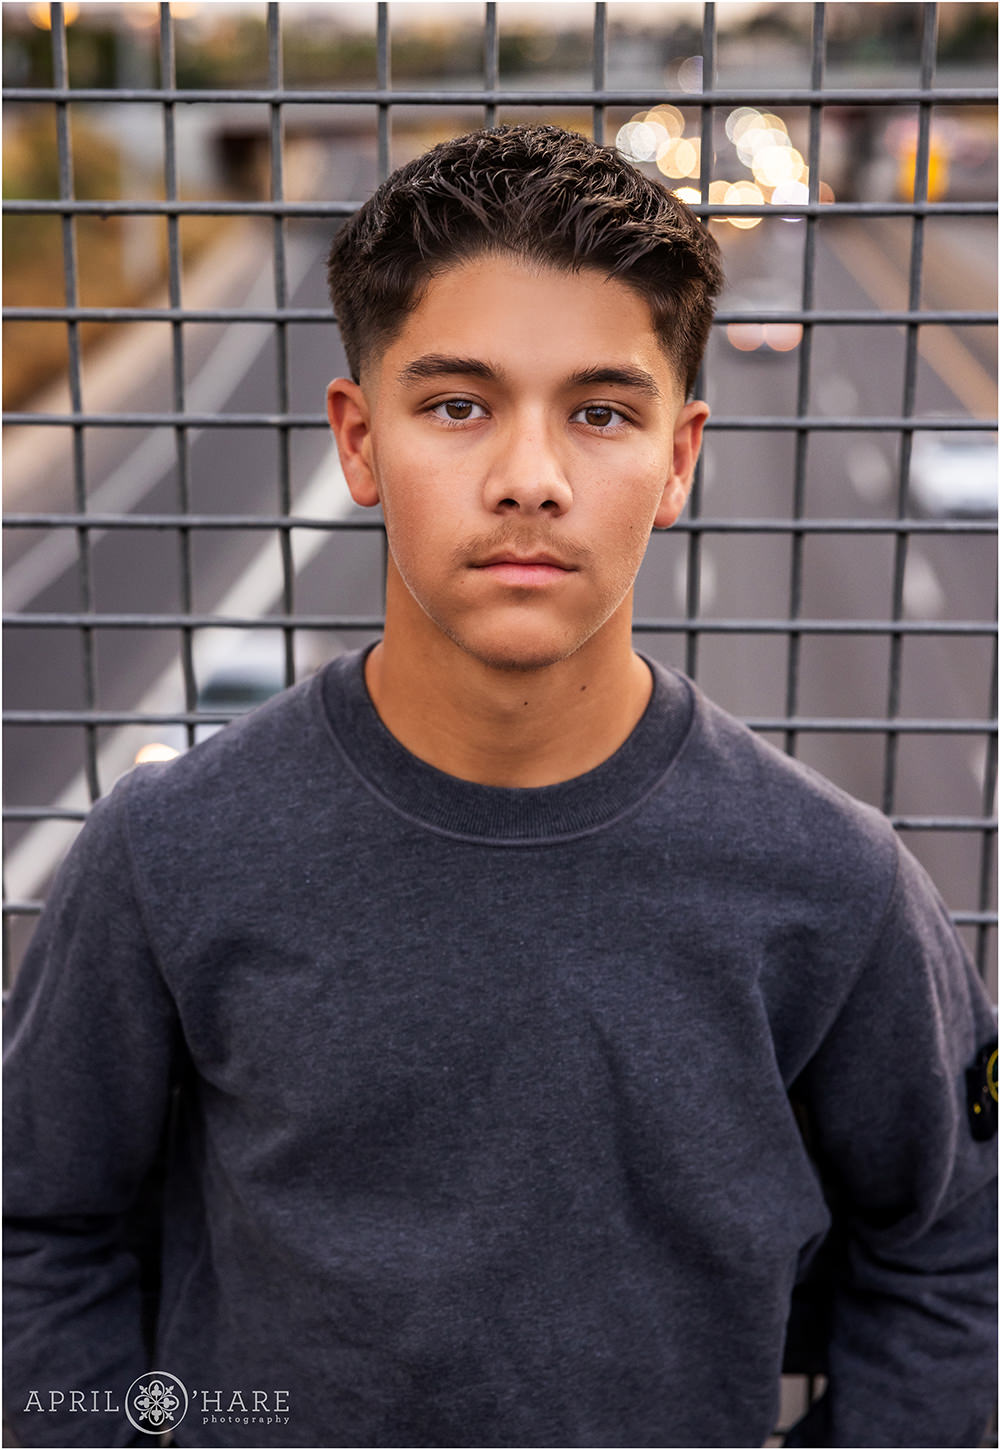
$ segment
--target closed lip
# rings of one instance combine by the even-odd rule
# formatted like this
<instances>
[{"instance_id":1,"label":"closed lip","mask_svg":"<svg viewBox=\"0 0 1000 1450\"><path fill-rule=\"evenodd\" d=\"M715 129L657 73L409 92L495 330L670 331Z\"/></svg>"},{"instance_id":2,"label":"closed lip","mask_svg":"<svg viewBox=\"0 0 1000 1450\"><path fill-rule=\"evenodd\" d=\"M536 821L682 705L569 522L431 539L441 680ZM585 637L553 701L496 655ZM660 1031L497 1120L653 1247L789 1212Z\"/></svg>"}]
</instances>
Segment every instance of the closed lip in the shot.
<instances>
[{"instance_id":1,"label":"closed lip","mask_svg":"<svg viewBox=\"0 0 1000 1450\"><path fill-rule=\"evenodd\" d=\"M569 563L555 555L547 552L541 552L529 554L521 554L511 551L504 551L485 558L476 562L472 567L485 568L497 565L512 565L524 567L543 566L569 571L575 570L577 566Z\"/></svg>"}]
</instances>

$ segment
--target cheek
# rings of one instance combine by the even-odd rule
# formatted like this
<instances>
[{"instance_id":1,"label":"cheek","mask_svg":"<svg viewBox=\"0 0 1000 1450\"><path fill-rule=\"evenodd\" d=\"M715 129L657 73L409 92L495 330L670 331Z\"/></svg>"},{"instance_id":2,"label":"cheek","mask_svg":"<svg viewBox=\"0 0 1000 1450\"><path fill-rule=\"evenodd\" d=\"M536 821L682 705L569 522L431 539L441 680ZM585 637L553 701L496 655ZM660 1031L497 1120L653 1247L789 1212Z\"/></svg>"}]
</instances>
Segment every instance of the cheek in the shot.
<instances>
[{"instance_id":1,"label":"cheek","mask_svg":"<svg viewBox=\"0 0 1000 1450\"><path fill-rule=\"evenodd\" d=\"M601 541L612 587L618 589L633 582L647 550L663 488L662 466L654 471L633 471L627 478L619 478L604 496L597 536Z\"/></svg>"},{"instance_id":2,"label":"cheek","mask_svg":"<svg viewBox=\"0 0 1000 1450\"><path fill-rule=\"evenodd\" d=\"M398 468L381 476L380 495L388 545L398 569L412 586L420 579L433 574L437 561L454 544L455 512L454 489L440 486L426 461L415 454L404 469Z\"/></svg>"},{"instance_id":3,"label":"cheek","mask_svg":"<svg viewBox=\"0 0 1000 1450\"><path fill-rule=\"evenodd\" d=\"M446 495L456 490L448 485L454 482L455 470L442 461L440 453L429 444L424 430L419 428L402 428L393 439L390 446L375 447L373 459L380 495L387 518L390 513L398 520L408 517L432 516L446 504Z\"/></svg>"},{"instance_id":4,"label":"cheek","mask_svg":"<svg viewBox=\"0 0 1000 1450\"><path fill-rule=\"evenodd\" d=\"M662 496L666 473L661 459L655 457L648 460L639 460L632 468L624 470L606 483L598 491L598 505L609 542L613 537L623 550L644 549Z\"/></svg>"}]
</instances>

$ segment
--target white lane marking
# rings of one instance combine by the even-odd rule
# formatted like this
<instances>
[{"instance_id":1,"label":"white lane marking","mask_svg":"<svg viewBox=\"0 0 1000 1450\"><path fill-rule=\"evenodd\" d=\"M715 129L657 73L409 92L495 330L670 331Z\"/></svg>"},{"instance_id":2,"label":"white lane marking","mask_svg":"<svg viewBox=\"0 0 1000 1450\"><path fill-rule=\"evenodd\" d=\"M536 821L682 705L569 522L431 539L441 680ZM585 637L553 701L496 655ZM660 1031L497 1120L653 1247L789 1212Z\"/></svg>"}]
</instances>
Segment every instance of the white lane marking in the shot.
<instances>
[{"instance_id":1,"label":"white lane marking","mask_svg":"<svg viewBox=\"0 0 1000 1450\"><path fill-rule=\"evenodd\" d=\"M933 567L923 554L911 545L906 561L902 595L904 611L912 617L933 618L943 614L947 602L944 589Z\"/></svg>"},{"instance_id":2,"label":"white lane marking","mask_svg":"<svg viewBox=\"0 0 1000 1450\"><path fill-rule=\"evenodd\" d=\"M850 446L845 459L845 466L849 480L858 496L868 505L878 505L887 501L892 493L894 481L892 465L884 450L872 439L861 439Z\"/></svg>"},{"instance_id":3,"label":"white lane marking","mask_svg":"<svg viewBox=\"0 0 1000 1450\"><path fill-rule=\"evenodd\" d=\"M187 390L187 411L203 413L216 413L247 374L273 331L270 323L241 323L227 327ZM88 498L88 508L93 514L132 512L176 461L176 444L172 430L158 428L150 431L130 454ZM5 609L16 613L55 582L78 559L76 533L69 528L52 530L6 571L4 578ZM293 239L288 246L288 284L290 293L299 285L317 252L302 239ZM259 274L244 303L248 310L268 305L273 293L269 274ZM204 430L191 430L188 435L193 446ZM96 529L89 536L94 543L104 535Z\"/></svg>"},{"instance_id":4,"label":"white lane marking","mask_svg":"<svg viewBox=\"0 0 1000 1450\"><path fill-rule=\"evenodd\" d=\"M966 762L971 772L977 790L982 794L984 787L988 748L985 740L980 739L973 742L969 747L966 757ZM996 792L994 789L994 802L986 805L986 811L995 810L995 802Z\"/></svg>"},{"instance_id":5,"label":"white lane marking","mask_svg":"<svg viewBox=\"0 0 1000 1450\"><path fill-rule=\"evenodd\" d=\"M953 327L925 326L919 329L918 350L921 357L971 416L988 418L996 415L996 380L956 335ZM847 235L829 234L827 242L841 264L879 309L906 307L906 277L859 225Z\"/></svg>"},{"instance_id":6,"label":"white lane marking","mask_svg":"<svg viewBox=\"0 0 1000 1450\"><path fill-rule=\"evenodd\" d=\"M68 847L67 822L46 820L33 825L10 854L5 865L5 891L8 899L32 899L39 893ZM282 584L274 539L268 539L212 612L221 617L263 617L280 601ZM297 504L296 513L303 518L344 519L354 507L332 442L329 455L314 473ZM131 767L139 747L156 736L157 726L128 726L115 730L98 753L98 776L104 791ZM135 708L140 713L168 713L182 708L184 693L180 662L169 665ZM234 630L207 630L197 652L197 663L202 679L234 648ZM325 529L300 530L294 537L295 567L301 573L329 539ZM90 805L85 773L81 770L54 804L56 809L85 809ZM332 635L330 654L338 649Z\"/></svg>"},{"instance_id":7,"label":"white lane marking","mask_svg":"<svg viewBox=\"0 0 1000 1450\"><path fill-rule=\"evenodd\" d=\"M701 550L699 560L699 596L697 608L700 613L712 608L716 598L718 574L714 559L703 544ZM686 552L676 560L673 583L675 602L681 613L686 613L688 601L687 597L688 577L688 556Z\"/></svg>"}]
</instances>

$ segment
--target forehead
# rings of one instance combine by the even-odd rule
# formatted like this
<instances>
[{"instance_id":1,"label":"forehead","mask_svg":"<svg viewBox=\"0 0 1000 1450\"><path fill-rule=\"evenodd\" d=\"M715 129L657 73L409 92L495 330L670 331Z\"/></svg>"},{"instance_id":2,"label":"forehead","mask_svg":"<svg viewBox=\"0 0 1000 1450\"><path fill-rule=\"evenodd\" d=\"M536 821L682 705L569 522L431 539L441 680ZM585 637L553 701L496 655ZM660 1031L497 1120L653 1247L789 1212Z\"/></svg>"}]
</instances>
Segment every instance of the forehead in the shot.
<instances>
[{"instance_id":1,"label":"forehead","mask_svg":"<svg viewBox=\"0 0 1000 1450\"><path fill-rule=\"evenodd\" d=\"M442 270L426 284L415 307L374 364L383 386L397 379L415 359L431 353L488 360L507 374L555 380L595 367L639 367L653 374L664 398L673 399L684 391L655 331L650 304L631 287L592 268L569 271L503 254L478 256Z\"/></svg>"}]
</instances>

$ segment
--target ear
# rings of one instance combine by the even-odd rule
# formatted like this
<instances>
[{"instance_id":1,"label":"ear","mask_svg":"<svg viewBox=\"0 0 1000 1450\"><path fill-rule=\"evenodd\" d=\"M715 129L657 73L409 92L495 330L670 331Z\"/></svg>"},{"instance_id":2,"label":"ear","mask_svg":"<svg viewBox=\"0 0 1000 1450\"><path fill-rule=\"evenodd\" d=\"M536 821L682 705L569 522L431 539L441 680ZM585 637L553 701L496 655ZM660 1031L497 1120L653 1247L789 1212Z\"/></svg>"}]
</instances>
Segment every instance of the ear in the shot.
<instances>
[{"instance_id":1,"label":"ear","mask_svg":"<svg viewBox=\"0 0 1000 1450\"><path fill-rule=\"evenodd\" d=\"M361 386L349 379L337 378L330 383L327 390L327 412L350 493L356 503L364 507L372 507L380 502L373 461L370 406Z\"/></svg>"},{"instance_id":2,"label":"ear","mask_svg":"<svg viewBox=\"0 0 1000 1450\"><path fill-rule=\"evenodd\" d=\"M654 520L654 527L664 529L671 527L678 519L686 503L693 481L695 468L700 450L704 426L710 411L708 405L701 401L692 401L682 408L675 423L671 472L664 489Z\"/></svg>"}]
</instances>

